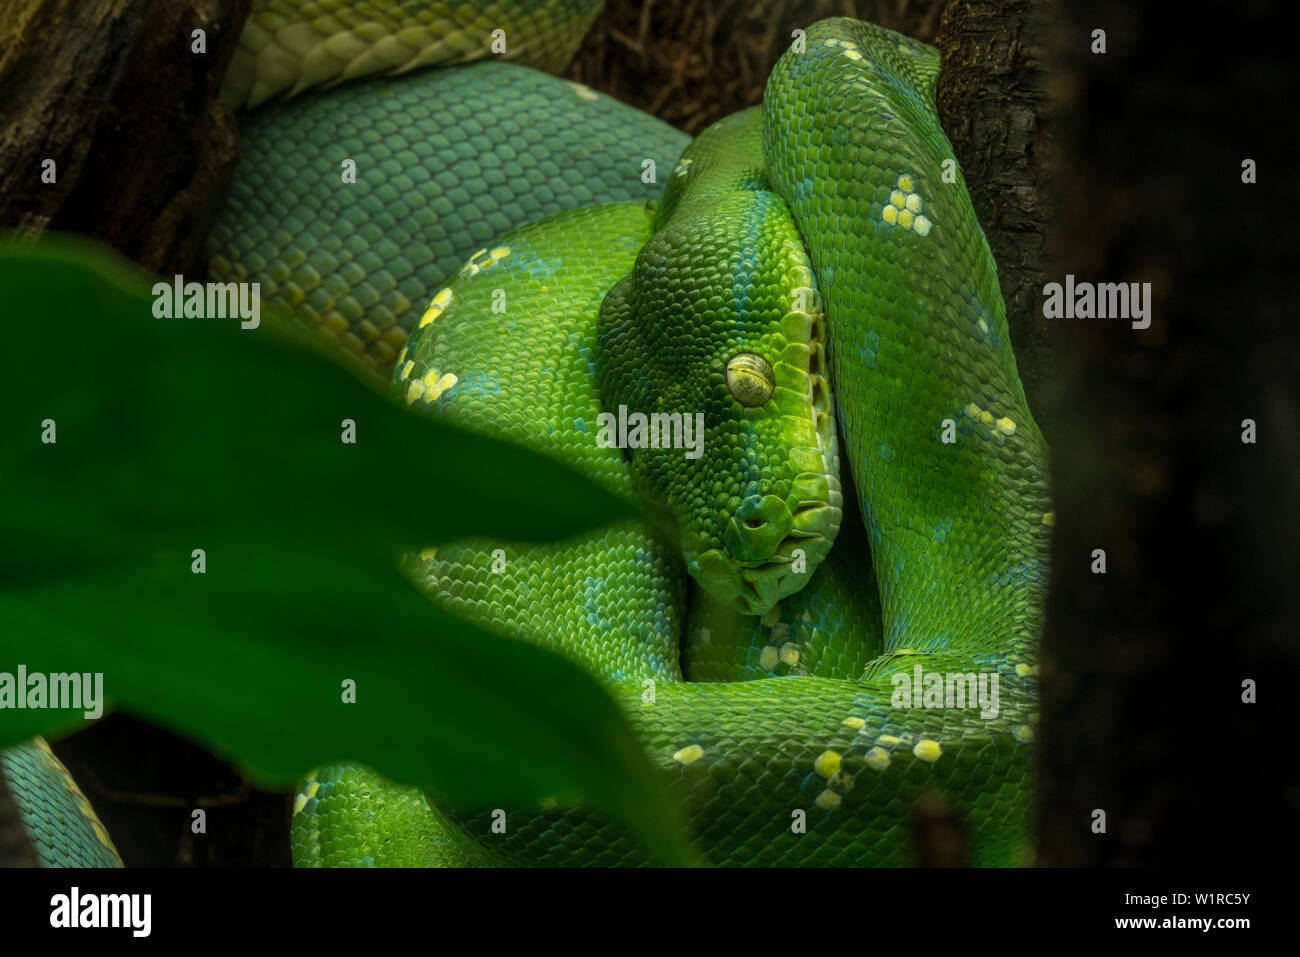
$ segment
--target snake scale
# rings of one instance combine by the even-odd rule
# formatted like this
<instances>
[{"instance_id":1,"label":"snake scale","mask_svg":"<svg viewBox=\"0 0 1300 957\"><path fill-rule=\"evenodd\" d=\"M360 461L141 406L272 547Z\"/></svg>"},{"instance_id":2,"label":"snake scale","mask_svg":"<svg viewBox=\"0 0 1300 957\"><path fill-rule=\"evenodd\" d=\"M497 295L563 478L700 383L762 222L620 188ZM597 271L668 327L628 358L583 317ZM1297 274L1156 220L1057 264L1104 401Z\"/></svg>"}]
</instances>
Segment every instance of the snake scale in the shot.
<instances>
[{"instance_id":1,"label":"snake scale","mask_svg":"<svg viewBox=\"0 0 1300 957\"><path fill-rule=\"evenodd\" d=\"M456 614L572 658L607 684L683 807L701 857L725 865L892 865L912 860L909 807L920 792L942 792L963 822L973 864L1015 864L1028 860L1031 750L1051 514L1045 441L1030 415L1015 365L993 259L933 107L939 56L929 46L861 21L826 19L798 34L769 77L762 105L723 119L693 139L603 95L495 56L485 63L416 70L484 55L500 27L508 56L554 70L571 56L598 3L391 4L263 0L255 5L225 87L244 106L323 84L387 73L260 107L243 120L244 158L210 245L213 278L251 280L390 380L396 402L559 458L616 491L640 497L675 518L681 540L671 542L637 518L558 544L463 541L407 557L411 576L430 597ZM644 850L602 814L567 799L507 808L452 808L352 763L317 769L295 794L291 835L297 865L644 864ZM670 443L652 443L610 423L637 412L653 417ZM5 755L11 785L46 750L35 744ZM78 859L68 829L44 846L49 864ZM944 698L997 677L995 704ZM41 817L41 784L13 787L33 824ZM898 699L903 680L920 679L914 698ZM355 183L340 185L345 162L355 162Z\"/></svg>"}]
</instances>

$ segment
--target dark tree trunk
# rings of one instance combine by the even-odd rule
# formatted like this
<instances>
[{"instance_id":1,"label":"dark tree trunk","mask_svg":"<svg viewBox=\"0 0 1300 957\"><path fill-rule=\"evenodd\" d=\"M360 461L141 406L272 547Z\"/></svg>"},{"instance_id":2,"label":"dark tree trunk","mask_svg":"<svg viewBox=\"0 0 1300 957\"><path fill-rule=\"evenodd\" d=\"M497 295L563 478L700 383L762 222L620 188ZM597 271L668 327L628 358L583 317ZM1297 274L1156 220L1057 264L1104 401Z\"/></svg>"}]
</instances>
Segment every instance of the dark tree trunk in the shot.
<instances>
[{"instance_id":1,"label":"dark tree trunk","mask_svg":"<svg viewBox=\"0 0 1300 957\"><path fill-rule=\"evenodd\" d=\"M1041 309L1041 293L1047 261L1047 228L1055 212L1050 190L1053 148L1048 106L1047 35L1054 2L955 0L944 11L935 43L940 50L942 67L937 94L938 111L996 261L1013 344L1032 412L1038 413L1040 384L1054 375L1054 362Z\"/></svg>"},{"instance_id":2,"label":"dark tree trunk","mask_svg":"<svg viewBox=\"0 0 1300 957\"><path fill-rule=\"evenodd\" d=\"M939 110L996 258L1016 351L1030 401L1050 442L1057 524L1042 662L1042 718L1038 744L1038 862L1051 865L1243 864L1285 860L1282 844L1294 844L1300 787L1275 714L1293 687L1280 669L1295 656L1300 420L1295 401L1300 351L1293 311L1295 177L1278 140L1288 81L1282 32L1258 1L1233 8L1233 34L1253 37L1250 57L1228 56L1220 33L1189 11L1184 32L1177 14L1116 0L1099 3L953 0L935 39L944 57ZM1152 326L1138 331L1128 320L1043 319L1043 286L1069 274L1084 282L1151 282ZM1242 161L1258 163L1259 184L1242 183ZM1242 702L1246 680L1259 682L1259 705ZM1244 419L1256 420L1257 444L1242 443ZM1106 573L1093 573L1095 548L1106 551ZM1106 30L1106 53L1093 53L1096 29Z\"/></svg>"},{"instance_id":3,"label":"dark tree trunk","mask_svg":"<svg viewBox=\"0 0 1300 957\"><path fill-rule=\"evenodd\" d=\"M1233 4L1231 34L1252 38L1249 57L1228 53L1224 31L1198 14L1117 0L1085 3L1063 2L1057 38L1060 215L1052 227L1052 281L1151 282L1150 328L1138 329L1125 319L1050 320L1058 370L1041 395L1052 452L1057 522L1043 658L1043 709L1039 747L1039 861L1048 865L1171 866L1283 863L1295 845L1300 787L1280 709L1292 696L1297 612L1295 543L1300 537L1300 419L1296 405L1300 347L1294 313L1297 234L1287 221L1297 206L1292 151L1283 149L1289 33L1268 20L1268 4L1249 0ZM1259 183L1243 184L1242 161L1257 161ZM1247 680L1258 682L1258 705L1242 701ZM1243 443L1244 419L1257 423L1256 444ZM1106 53L1092 52L1097 29L1106 30ZM1093 573L1097 548L1106 551L1106 573Z\"/></svg>"},{"instance_id":4,"label":"dark tree trunk","mask_svg":"<svg viewBox=\"0 0 1300 957\"><path fill-rule=\"evenodd\" d=\"M227 189L239 149L233 113L218 101L221 80L252 0L7 0L4 17L0 19L0 226L31 233L53 228L100 238L146 268L166 274L186 271L198 264L203 242ZM192 53L192 32L205 30L206 53ZM48 159L54 162L55 183L44 182Z\"/></svg>"}]
</instances>

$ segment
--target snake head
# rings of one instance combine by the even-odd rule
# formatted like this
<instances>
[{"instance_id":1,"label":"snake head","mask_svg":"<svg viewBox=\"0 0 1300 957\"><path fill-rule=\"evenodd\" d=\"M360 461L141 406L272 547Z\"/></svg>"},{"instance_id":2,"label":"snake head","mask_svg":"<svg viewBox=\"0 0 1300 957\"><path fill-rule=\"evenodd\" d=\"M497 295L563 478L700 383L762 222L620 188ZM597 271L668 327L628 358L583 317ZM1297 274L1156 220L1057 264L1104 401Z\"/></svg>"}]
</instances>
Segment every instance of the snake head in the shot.
<instances>
[{"instance_id":1,"label":"snake head","mask_svg":"<svg viewBox=\"0 0 1300 957\"><path fill-rule=\"evenodd\" d=\"M619 428L601 430L598 442L623 446L637 491L672 512L681 528L684 560L690 573L709 593L748 615L762 614L804 586L829 550L840 525L842 507L836 435L825 348L825 324L807 257L782 200L759 187L729 190L658 231L641 250L632 273L613 287L603 301L597 336L596 373L606 423Z\"/></svg>"}]
</instances>

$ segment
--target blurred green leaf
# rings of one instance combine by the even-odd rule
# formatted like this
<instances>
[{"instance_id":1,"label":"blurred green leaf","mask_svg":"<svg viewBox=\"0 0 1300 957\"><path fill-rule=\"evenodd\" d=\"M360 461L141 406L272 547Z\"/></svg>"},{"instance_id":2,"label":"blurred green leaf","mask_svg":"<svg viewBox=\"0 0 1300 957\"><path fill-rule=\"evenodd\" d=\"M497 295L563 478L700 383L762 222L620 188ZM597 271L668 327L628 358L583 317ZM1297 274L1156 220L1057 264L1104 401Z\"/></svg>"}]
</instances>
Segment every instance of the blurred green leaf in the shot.
<instances>
[{"instance_id":1,"label":"blurred green leaf","mask_svg":"<svg viewBox=\"0 0 1300 957\"><path fill-rule=\"evenodd\" d=\"M586 531L629 514L627 503L555 460L409 412L312 347L296 327L264 316L258 330L242 330L237 320L154 318L148 279L77 240L62 238L2 249L0 267L8 367L0 385L6 427L0 439L5 495L0 504L7 545L0 554L0 576L36 577L94 570L108 557L85 543L111 543L114 562L146 558L162 547L197 547L218 527L264 537L271 527L302 541L341 545L390 557L395 545L420 547L475 534L520 541L552 540ZM58 444L41 443L42 421L56 422ZM356 421L356 445L341 442L343 419Z\"/></svg>"},{"instance_id":2,"label":"blurred green leaf","mask_svg":"<svg viewBox=\"0 0 1300 957\"><path fill-rule=\"evenodd\" d=\"M629 513L626 503L555 461L418 416L399 407L264 315L261 329L241 330L236 320L154 318L148 281L86 242L62 238L0 247L0 275L10 367L0 381L5 428L0 444L0 670L104 672L105 693L124 708L202 740L263 778L284 783L324 761L356 760L464 806L495 806L577 791L623 820L662 861L685 860L678 816L613 700L594 678L556 654L452 619L426 600L397 568L399 550L475 535L541 541L576 534ZM68 725L68 712L0 711L0 747ZM194 548L206 551L206 575L190 572ZM339 440L345 417L356 422L356 445ZM342 704L343 680L356 681L357 703ZM56 422L57 444L40 441L44 420Z\"/></svg>"}]
</instances>

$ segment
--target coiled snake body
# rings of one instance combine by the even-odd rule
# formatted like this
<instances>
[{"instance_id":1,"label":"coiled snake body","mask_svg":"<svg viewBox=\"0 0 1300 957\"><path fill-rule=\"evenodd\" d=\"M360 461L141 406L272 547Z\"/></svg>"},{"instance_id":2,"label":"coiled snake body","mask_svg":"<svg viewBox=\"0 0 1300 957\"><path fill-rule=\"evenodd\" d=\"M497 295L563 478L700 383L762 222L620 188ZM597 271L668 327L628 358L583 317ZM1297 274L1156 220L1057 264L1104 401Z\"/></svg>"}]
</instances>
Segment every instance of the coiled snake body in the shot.
<instances>
[{"instance_id":1,"label":"coiled snake body","mask_svg":"<svg viewBox=\"0 0 1300 957\"><path fill-rule=\"evenodd\" d=\"M422 589L453 612L571 657L605 680L681 800L702 856L719 864L900 864L910 860L908 807L926 789L945 793L964 822L974 864L1022 863L1028 839L1029 772L1050 517L1045 443L1027 408L1010 345L994 263L933 106L938 57L930 47L866 23L836 18L811 25L773 69L762 105L718 122L686 146L680 134L592 91L509 64L493 63L365 82L256 112L245 126L246 154L230 204L212 239L217 277L256 280L391 377L396 398L421 410L556 456L611 487L662 505L682 531L674 545L634 520L564 543L530 546L477 540L427 550L409 564ZM295 797L293 852L299 865L642 863L642 849L601 815L570 803L471 810L439 806L354 764L318 769ZM240 86L249 100L329 76L324 53L307 53L308 68ZM658 414L670 448L617 440L611 417ZM409 32L407 62L391 47L364 66L395 69L437 59ZM339 189L339 162L356 160L358 193ZM646 159L671 175L645 183Z\"/></svg>"}]
</instances>

